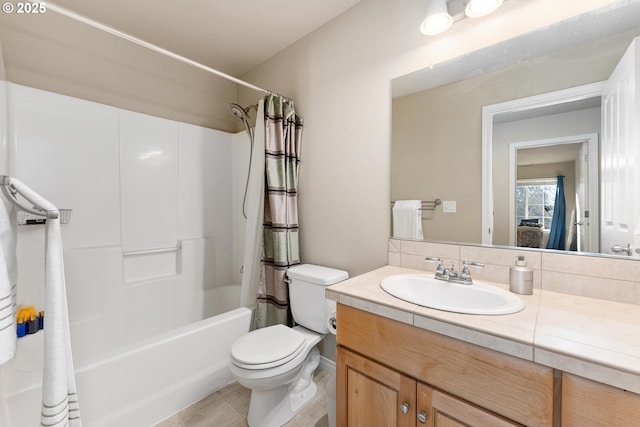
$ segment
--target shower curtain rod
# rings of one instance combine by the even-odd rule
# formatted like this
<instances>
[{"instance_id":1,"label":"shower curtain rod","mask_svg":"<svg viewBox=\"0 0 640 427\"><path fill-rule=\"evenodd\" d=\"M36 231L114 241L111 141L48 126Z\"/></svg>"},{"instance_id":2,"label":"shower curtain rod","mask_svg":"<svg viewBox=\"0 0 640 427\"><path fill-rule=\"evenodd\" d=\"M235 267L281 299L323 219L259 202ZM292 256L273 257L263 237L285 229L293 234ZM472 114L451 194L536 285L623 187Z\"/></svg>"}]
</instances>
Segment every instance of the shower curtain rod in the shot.
<instances>
[{"instance_id":1,"label":"shower curtain rod","mask_svg":"<svg viewBox=\"0 0 640 427\"><path fill-rule=\"evenodd\" d=\"M93 27L134 43L151 50L213 74L253 90L261 92L269 95L271 94L278 95L268 90L264 89L225 73L197 62L185 57L155 45L118 30L110 26L103 24L92 19L50 2L46 3L47 10L52 10L60 14Z\"/></svg>"}]
</instances>

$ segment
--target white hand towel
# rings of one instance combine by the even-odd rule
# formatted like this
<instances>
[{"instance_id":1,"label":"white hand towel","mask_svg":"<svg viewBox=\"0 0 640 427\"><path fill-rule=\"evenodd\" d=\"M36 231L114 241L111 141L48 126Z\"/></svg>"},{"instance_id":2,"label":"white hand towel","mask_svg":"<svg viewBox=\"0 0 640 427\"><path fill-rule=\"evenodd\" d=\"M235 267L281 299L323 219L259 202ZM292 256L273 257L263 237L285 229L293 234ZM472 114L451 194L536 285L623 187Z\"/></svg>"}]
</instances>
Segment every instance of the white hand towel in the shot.
<instances>
[{"instance_id":1,"label":"white hand towel","mask_svg":"<svg viewBox=\"0 0 640 427\"><path fill-rule=\"evenodd\" d=\"M415 239L419 240L423 239L421 204L421 200L399 200L394 203L393 210L393 236L396 238L400 238Z\"/></svg>"},{"instance_id":2,"label":"white hand towel","mask_svg":"<svg viewBox=\"0 0 640 427\"><path fill-rule=\"evenodd\" d=\"M45 231L45 313L44 344L44 363L42 387L43 394L41 416L41 425L49 427L81 427L82 423L79 412L76 385L72 357L63 260L63 250L60 225L60 218L52 219L47 219ZM15 178L12 178L12 184L24 198L47 211L58 211L55 206Z\"/></svg>"}]
</instances>

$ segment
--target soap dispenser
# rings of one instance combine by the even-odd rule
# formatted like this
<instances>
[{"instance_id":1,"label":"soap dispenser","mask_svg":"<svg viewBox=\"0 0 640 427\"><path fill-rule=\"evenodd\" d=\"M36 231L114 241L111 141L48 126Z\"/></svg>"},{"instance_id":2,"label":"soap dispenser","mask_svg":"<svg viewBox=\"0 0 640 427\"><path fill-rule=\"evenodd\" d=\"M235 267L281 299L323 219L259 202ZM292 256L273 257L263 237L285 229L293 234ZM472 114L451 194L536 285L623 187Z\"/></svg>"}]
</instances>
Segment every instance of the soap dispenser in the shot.
<instances>
[{"instance_id":1,"label":"soap dispenser","mask_svg":"<svg viewBox=\"0 0 640 427\"><path fill-rule=\"evenodd\" d=\"M531 295L533 292L533 273L532 269L528 268L524 256L521 255L516 257L516 261L515 266L510 268L510 291L518 294Z\"/></svg>"}]
</instances>

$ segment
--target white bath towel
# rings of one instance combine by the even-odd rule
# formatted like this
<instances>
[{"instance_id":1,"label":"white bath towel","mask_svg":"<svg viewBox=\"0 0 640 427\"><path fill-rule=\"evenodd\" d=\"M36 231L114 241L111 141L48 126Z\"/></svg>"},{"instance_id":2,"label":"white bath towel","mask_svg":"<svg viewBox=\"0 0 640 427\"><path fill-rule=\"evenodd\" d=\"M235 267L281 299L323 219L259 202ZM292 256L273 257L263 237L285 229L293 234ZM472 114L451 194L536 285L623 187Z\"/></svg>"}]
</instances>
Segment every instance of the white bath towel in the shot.
<instances>
[{"instance_id":1,"label":"white bath towel","mask_svg":"<svg viewBox=\"0 0 640 427\"><path fill-rule=\"evenodd\" d=\"M63 252L60 223L60 217L53 219L47 219L45 231L45 317L44 340L44 363L42 387L43 396L41 418L41 426L66 427L81 427L82 423L80 417L72 356L63 261ZM48 211L58 211L55 206L15 178L12 178L12 183L19 193L32 202Z\"/></svg>"},{"instance_id":2,"label":"white bath towel","mask_svg":"<svg viewBox=\"0 0 640 427\"><path fill-rule=\"evenodd\" d=\"M416 239L420 240L423 239L421 204L421 200L399 200L394 203L393 210L393 237L398 238Z\"/></svg>"},{"instance_id":3,"label":"white bath towel","mask_svg":"<svg viewBox=\"0 0 640 427\"><path fill-rule=\"evenodd\" d=\"M17 280L16 255L17 229L15 208L6 198L4 194L0 193L0 365L11 359L15 355L16 347L16 327L15 320Z\"/></svg>"},{"instance_id":4,"label":"white bath towel","mask_svg":"<svg viewBox=\"0 0 640 427\"><path fill-rule=\"evenodd\" d=\"M46 326L44 331L45 349L43 380L43 401L41 425L46 426L63 426L78 427L82 425L80 417L71 348L62 247L60 224L60 219L47 219L46 228L45 273L45 302Z\"/></svg>"}]
</instances>

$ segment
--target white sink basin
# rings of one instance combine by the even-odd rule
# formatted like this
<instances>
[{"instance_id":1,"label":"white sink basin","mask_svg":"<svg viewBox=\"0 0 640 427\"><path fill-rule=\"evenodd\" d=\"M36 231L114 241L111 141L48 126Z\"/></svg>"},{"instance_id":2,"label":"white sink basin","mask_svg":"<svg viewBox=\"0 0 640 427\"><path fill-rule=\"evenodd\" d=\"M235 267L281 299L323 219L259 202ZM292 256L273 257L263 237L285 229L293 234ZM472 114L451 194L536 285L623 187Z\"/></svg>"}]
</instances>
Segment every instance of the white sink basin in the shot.
<instances>
[{"instance_id":1,"label":"white sink basin","mask_svg":"<svg viewBox=\"0 0 640 427\"><path fill-rule=\"evenodd\" d=\"M524 303L517 295L497 287L480 282L474 282L471 286L438 280L429 275L415 274L389 276L380 282L380 286L388 293L400 299L419 305L435 309L466 314L499 315L516 313L524 308Z\"/></svg>"}]
</instances>

